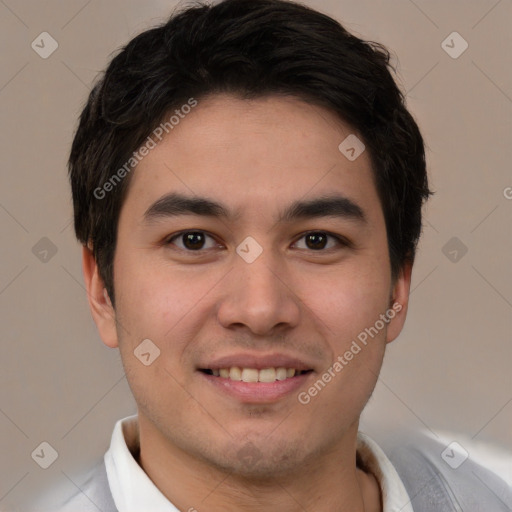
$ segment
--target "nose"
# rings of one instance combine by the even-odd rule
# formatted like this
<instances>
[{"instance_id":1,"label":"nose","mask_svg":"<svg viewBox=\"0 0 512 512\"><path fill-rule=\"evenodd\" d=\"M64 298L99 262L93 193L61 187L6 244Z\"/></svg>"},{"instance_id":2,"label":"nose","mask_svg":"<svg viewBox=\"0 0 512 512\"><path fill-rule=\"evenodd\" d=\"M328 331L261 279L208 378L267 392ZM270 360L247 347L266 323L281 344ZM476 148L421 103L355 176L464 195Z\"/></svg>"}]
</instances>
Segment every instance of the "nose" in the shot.
<instances>
[{"instance_id":1,"label":"nose","mask_svg":"<svg viewBox=\"0 0 512 512\"><path fill-rule=\"evenodd\" d=\"M253 334L263 336L297 326L300 319L300 301L293 289L293 280L291 276L285 269L285 265L279 265L273 259L269 252L265 251L252 263L248 263L236 255L233 271L229 273L224 284L225 288L217 314L220 324L227 329L249 329Z\"/></svg>"}]
</instances>

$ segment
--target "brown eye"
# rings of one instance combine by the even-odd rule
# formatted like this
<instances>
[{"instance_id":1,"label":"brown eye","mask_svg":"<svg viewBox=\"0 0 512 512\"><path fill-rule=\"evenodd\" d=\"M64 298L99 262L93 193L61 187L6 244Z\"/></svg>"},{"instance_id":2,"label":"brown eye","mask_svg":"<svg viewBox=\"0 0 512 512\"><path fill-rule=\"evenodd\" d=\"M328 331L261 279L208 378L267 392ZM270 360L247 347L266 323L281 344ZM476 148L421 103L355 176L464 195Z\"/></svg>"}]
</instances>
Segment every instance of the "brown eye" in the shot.
<instances>
[{"instance_id":1,"label":"brown eye","mask_svg":"<svg viewBox=\"0 0 512 512\"><path fill-rule=\"evenodd\" d=\"M315 251L321 251L325 249L329 250L337 246L342 247L347 245L342 238L322 231L316 231L307 233L298 240L295 245L296 245L304 239L304 243L300 244L299 249L307 249ZM334 240L334 245L330 240L330 239Z\"/></svg>"},{"instance_id":2,"label":"brown eye","mask_svg":"<svg viewBox=\"0 0 512 512\"><path fill-rule=\"evenodd\" d=\"M182 235L183 244L187 249L197 250L202 248L204 244L204 234L199 232L190 232Z\"/></svg>"},{"instance_id":3,"label":"brown eye","mask_svg":"<svg viewBox=\"0 0 512 512\"><path fill-rule=\"evenodd\" d=\"M179 248L183 250L190 251L199 251L203 249L207 249L215 246L215 242L211 236L201 231L186 231L175 235L167 241L167 245L175 245ZM205 247L207 240L211 238L210 247Z\"/></svg>"},{"instance_id":4,"label":"brown eye","mask_svg":"<svg viewBox=\"0 0 512 512\"><path fill-rule=\"evenodd\" d=\"M327 235L324 233L311 233L306 236L306 245L311 249L316 250L320 249L324 249L327 243Z\"/></svg>"}]
</instances>

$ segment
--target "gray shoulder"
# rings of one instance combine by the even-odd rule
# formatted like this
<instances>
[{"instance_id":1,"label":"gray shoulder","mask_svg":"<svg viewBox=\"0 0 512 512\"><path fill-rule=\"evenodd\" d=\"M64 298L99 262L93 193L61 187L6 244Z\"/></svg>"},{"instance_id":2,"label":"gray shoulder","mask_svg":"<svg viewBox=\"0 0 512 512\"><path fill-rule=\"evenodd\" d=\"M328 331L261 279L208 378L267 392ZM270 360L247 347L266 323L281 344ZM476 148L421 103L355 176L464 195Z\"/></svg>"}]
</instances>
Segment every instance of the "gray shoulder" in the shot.
<instances>
[{"instance_id":1,"label":"gray shoulder","mask_svg":"<svg viewBox=\"0 0 512 512\"><path fill-rule=\"evenodd\" d=\"M92 469L84 483L80 487L75 494L59 506L55 512L118 512L115 506L110 489L104 461L102 460Z\"/></svg>"},{"instance_id":2,"label":"gray shoulder","mask_svg":"<svg viewBox=\"0 0 512 512\"><path fill-rule=\"evenodd\" d=\"M512 512L512 488L496 474L473 461L470 453L456 444L446 445L424 435L407 433L388 441L382 445L385 452L400 476L408 492L414 511L459 512L465 511L478 512Z\"/></svg>"}]
</instances>

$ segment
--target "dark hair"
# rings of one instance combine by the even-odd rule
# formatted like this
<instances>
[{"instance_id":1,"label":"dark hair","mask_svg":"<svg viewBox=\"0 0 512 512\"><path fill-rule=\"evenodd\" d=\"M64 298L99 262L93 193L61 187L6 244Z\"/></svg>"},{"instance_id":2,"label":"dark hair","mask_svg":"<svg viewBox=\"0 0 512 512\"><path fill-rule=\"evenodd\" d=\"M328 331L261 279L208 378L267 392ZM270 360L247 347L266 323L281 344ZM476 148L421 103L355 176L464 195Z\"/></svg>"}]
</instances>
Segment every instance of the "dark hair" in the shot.
<instances>
[{"instance_id":1,"label":"dark hair","mask_svg":"<svg viewBox=\"0 0 512 512\"><path fill-rule=\"evenodd\" d=\"M333 111L362 137L371 158L376 186L385 216L392 274L395 278L406 261L413 261L421 229L421 211L423 202L429 195L423 140L417 125L405 106L404 97L392 77L389 52L380 44L361 40L348 32L335 20L303 5L283 0L225 0L213 6L199 4L176 13L164 24L142 33L129 42L112 61L91 92L80 119L69 158L69 171L73 197L75 231L80 243L90 244L110 298L114 301L113 266L119 213L129 185L130 174L110 188L106 201L97 192L133 155L151 133L173 110L189 102L215 93L232 93L244 99L276 94L290 95Z\"/></svg>"}]
</instances>

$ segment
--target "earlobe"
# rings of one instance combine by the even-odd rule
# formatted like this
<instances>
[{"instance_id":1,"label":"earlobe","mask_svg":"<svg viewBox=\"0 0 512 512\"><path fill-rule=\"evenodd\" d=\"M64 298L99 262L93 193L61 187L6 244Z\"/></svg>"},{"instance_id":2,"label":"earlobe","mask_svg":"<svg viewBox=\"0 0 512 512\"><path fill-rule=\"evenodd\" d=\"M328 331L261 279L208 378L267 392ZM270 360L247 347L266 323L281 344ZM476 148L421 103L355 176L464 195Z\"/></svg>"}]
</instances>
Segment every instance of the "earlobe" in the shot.
<instances>
[{"instance_id":1,"label":"earlobe","mask_svg":"<svg viewBox=\"0 0 512 512\"><path fill-rule=\"evenodd\" d=\"M408 308L410 289L412 270L412 263L405 262L393 286L392 299L390 303L389 317L392 318L388 325L386 337L386 343L390 343L396 339L402 330L406 319Z\"/></svg>"},{"instance_id":2,"label":"earlobe","mask_svg":"<svg viewBox=\"0 0 512 512\"><path fill-rule=\"evenodd\" d=\"M99 332L102 341L108 346L112 348L118 347L118 341L115 316L115 311L103 281L99 274L98 267L92 251L89 247L84 246L82 249L82 267L90 310Z\"/></svg>"}]
</instances>

